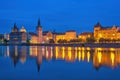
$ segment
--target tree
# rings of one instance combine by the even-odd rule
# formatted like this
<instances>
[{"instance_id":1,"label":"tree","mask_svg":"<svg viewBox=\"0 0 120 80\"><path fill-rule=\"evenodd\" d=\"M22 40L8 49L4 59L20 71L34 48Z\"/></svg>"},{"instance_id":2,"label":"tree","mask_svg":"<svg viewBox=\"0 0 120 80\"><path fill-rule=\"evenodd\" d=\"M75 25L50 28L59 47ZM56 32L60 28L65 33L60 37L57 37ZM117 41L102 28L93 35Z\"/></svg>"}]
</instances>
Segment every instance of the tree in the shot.
<instances>
[{"instance_id":1,"label":"tree","mask_svg":"<svg viewBox=\"0 0 120 80\"><path fill-rule=\"evenodd\" d=\"M6 39L4 39L4 43L7 44L9 41Z\"/></svg>"},{"instance_id":2,"label":"tree","mask_svg":"<svg viewBox=\"0 0 120 80\"><path fill-rule=\"evenodd\" d=\"M99 40L100 44L101 43L105 42L105 39L101 38Z\"/></svg>"},{"instance_id":3,"label":"tree","mask_svg":"<svg viewBox=\"0 0 120 80\"><path fill-rule=\"evenodd\" d=\"M51 40L50 38L49 43L55 43L55 42L52 38Z\"/></svg>"},{"instance_id":4,"label":"tree","mask_svg":"<svg viewBox=\"0 0 120 80\"><path fill-rule=\"evenodd\" d=\"M30 39L27 39L27 43L30 43Z\"/></svg>"},{"instance_id":5,"label":"tree","mask_svg":"<svg viewBox=\"0 0 120 80\"><path fill-rule=\"evenodd\" d=\"M58 39L58 43L68 43L68 41L64 39L60 39L59 41Z\"/></svg>"},{"instance_id":6,"label":"tree","mask_svg":"<svg viewBox=\"0 0 120 80\"><path fill-rule=\"evenodd\" d=\"M73 39L68 42L72 43L77 43L82 42L82 39Z\"/></svg>"},{"instance_id":7,"label":"tree","mask_svg":"<svg viewBox=\"0 0 120 80\"><path fill-rule=\"evenodd\" d=\"M87 38L86 41L88 43L94 43L96 41L94 37L90 37L92 38Z\"/></svg>"}]
</instances>

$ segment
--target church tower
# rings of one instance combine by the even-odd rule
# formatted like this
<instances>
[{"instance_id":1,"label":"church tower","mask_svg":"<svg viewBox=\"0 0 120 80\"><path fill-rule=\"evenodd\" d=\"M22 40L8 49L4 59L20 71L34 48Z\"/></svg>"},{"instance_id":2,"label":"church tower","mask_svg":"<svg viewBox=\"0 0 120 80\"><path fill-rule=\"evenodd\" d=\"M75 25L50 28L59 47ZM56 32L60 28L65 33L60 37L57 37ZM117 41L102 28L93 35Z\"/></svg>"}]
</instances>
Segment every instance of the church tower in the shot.
<instances>
[{"instance_id":1,"label":"church tower","mask_svg":"<svg viewBox=\"0 0 120 80\"><path fill-rule=\"evenodd\" d=\"M40 19L38 19L38 24L36 30L37 28L38 39L38 43L42 43L43 41L42 31L42 27L40 23Z\"/></svg>"}]
</instances>

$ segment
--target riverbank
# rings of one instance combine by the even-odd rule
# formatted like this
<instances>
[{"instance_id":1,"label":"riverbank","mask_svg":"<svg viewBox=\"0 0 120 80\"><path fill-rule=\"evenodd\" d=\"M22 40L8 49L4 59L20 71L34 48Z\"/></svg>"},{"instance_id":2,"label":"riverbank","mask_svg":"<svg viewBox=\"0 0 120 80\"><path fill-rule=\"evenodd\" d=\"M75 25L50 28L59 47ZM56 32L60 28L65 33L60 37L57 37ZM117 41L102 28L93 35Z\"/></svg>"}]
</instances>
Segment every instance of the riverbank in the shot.
<instances>
[{"instance_id":1,"label":"riverbank","mask_svg":"<svg viewBox=\"0 0 120 80\"><path fill-rule=\"evenodd\" d=\"M74 47L89 47L93 48L96 47L109 48L120 48L120 43L85 43L71 44L31 44L27 43L23 43L21 44L0 44L0 46L64 46L69 47L67 46Z\"/></svg>"}]
</instances>

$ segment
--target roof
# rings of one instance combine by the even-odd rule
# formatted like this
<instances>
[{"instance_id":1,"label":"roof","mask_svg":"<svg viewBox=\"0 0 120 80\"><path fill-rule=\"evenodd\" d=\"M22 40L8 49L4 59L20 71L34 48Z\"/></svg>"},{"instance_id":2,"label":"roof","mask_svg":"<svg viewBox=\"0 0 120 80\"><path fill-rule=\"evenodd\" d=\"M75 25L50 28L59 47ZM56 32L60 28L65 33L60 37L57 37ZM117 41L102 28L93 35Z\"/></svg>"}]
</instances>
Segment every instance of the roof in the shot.
<instances>
[{"instance_id":1,"label":"roof","mask_svg":"<svg viewBox=\"0 0 120 80\"><path fill-rule=\"evenodd\" d=\"M43 35L47 35L48 32L49 32L53 33L51 31L43 31L42 35L43 33Z\"/></svg>"},{"instance_id":2,"label":"roof","mask_svg":"<svg viewBox=\"0 0 120 80\"><path fill-rule=\"evenodd\" d=\"M93 34L93 32L84 32L79 35L84 35Z\"/></svg>"},{"instance_id":3,"label":"roof","mask_svg":"<svg viewBox=\"0 0 120 80\"><path fill-rule=\"evenodd\" d=\"M35 36L39 36L37 34L33 32L29 32L30 35Z\"/></svg>"},{"instance_id":4,"label":"roof","mask_svg":"<svg viewBox=\"0 0 120 80\"><path fill-rule=\"evenodd\" d=\"M65 35L65 33L56 33L56 35Z\"/></svg>"},{"instance_id":5,"label":"roof","mask_svg":"<svg viewBox=\"0 0 120 80\"><path fill-rule=\"evenodd\" d=\"M25 32L11 32L10 35L19 35Z\"/></svg>"},{"instance_id":6,"label":"roof","mask_svg":"<svg viewBox=\"0 0 120 80\"><path fill-rule=\"evenodd\" d=\"M94 27L101 27L101 25L98 21L97 24L94 25Z\"/></svg>"},{"instance_id":7,"label":"roof","mask_svg":"<svg viewBox=\"0 0 120 80\"><path fill-rule=\"evenodd\" d=\"M74 30L67 30L69 31L65 31L68 32L77 32Z\"/></svg>"}]
</instances>

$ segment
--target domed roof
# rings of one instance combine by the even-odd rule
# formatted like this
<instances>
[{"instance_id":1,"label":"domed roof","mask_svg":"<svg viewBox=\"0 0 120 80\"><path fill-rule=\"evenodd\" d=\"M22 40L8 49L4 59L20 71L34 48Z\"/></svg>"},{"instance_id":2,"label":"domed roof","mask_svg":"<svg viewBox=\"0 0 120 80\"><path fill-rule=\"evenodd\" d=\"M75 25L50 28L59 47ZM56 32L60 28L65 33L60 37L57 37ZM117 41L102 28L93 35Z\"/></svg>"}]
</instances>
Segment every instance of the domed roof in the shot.
<instances>
[{"instance_id":1,"label":"domed roof","mask_svg":"<svg viewBox=\"0 0 120 80\"><path fill-rule=\"evenodd\" d=\"M26 30L23 25L20 31L21 32L26 32Z\"/></svg>"}]
</instances>

